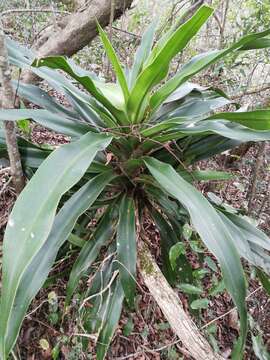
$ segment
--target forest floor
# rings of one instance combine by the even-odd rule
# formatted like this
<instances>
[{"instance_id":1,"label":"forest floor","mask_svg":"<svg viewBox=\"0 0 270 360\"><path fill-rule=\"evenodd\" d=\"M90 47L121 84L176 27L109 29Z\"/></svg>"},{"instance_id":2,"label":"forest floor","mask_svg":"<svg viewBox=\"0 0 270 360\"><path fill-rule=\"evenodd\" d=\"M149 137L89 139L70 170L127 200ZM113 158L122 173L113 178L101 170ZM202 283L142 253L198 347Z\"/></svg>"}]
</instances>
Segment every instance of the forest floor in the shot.
<instances>
[{"instance_id":1,"label":"forest floor","mask_svg":"<svg viewBox=\"0 0 270 360\"><path fill-rule=\"evenodd\" d=\"M87 341L87 350L82 350L82 338L75 335L78 331L78 315L76 305L72 306L68 314L64 314L64 299L68 275L59 279L53 284L41 290L32 304L20 334L18 345L19 358L23 360L52 359L54 353L60 352L59 359L75 360L80 359L95 359L94 350L94 342L85 335L84 342ZM160 310L139 277L137 286L136 307L133 312L126 308L123 312L119 326L107 356L109 360L132 359L136 360L159 359L183 359L181 344L170 329ZM224 182L202 182L197 185L205 195L210 192L214 193L226 203L246 212L250 198L251 185L254 180L254 170L258 153L259 145L253 145L243 156L239 157L228 154L215 157L209 161L200 163L196 166L203 170L206 166L212 169L229 171L234 175L234 179ZM218 347L225 358L229 358L232 346L239 332L239 326L236 312L231 299L227 292L221 290L215 296L211 296L207 309L194 312L192 316L197 325L203 332L213 346ZM270 225L269 193L270 175L270 144L267 144L262 166L259 171L256 186L256 192L252 202L251 213L259 227L263 229L269 233ZM260 285L253 278L252 269L248 269L249 275L249 293L247 301L249 313L262 331L266 345L270 350L270 300ZM8 216L16 198L8 171L1 170L0 181L0 240L3 235ZM61 135L52 133L36 125L31 135L37 143L58 145L69 140ZM160 258L159 233L150 221L145 226L152 251L158 261ZM69 257L53 268L53 275L70 269L73 258ZM251 334L248 335L245 358L251 360L256 358L253 351ZM199 254L189 253L189 260L194 270L200 268ZM186 311L189 312L188 296L176 289ZM204 255L212 258L213 262L212 266L216 267L215 278L220 279L221 276L215 259L204 249ZM207 275L203 280L204 289L209 289L212 285L213 278ZM50 300L53 295L54 303ZM59 314L55 320L55 313Z\"/></svg>"}]
</instances>

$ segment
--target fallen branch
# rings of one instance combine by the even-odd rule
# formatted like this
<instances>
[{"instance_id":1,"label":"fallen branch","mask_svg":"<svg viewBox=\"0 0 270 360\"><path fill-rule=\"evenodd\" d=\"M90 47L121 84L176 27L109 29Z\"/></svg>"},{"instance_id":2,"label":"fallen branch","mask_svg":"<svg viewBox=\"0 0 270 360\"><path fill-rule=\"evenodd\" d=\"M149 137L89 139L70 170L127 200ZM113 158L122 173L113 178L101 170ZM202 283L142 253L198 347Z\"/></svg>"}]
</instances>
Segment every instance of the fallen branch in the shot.
<instances>
[{"instance_id":1,"label":"fallen branch","mask_svg":"<svg viewBox=\"0 0 270 360\"><path fill-rule=\"evenodd\" d=\"M199 330L184 310L182 305L178 297L170 286L154 260L146 244L141 242L138 253L139 259L139 269L145 283L153 297L159 306L174 332L178 336L182 343L188 354L196 360L219 360L224 359L218 354L214 353L214 352L209 344L202 335Z\"/></svg>"}]
</instances>

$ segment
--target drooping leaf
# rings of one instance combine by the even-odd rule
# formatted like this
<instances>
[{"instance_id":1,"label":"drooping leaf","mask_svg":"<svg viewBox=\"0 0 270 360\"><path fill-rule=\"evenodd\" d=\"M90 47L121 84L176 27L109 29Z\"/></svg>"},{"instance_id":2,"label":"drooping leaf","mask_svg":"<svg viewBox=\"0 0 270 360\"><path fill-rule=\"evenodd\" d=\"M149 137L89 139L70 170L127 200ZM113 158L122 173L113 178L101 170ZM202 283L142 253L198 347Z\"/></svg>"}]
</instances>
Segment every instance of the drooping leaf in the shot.
<instances>
[{"instance_id":1,"label":"drooping leaf","mask_svg":"<svg viewBox=\"0 0 270 360\"><path fill-rule=\"evenodd\" d=\"M229 180L233 178L233 175L227 172L222 171L208 170L195 170L190 172L190 173L184 170L177 171L183 179L189 182L196 181L204 181L217 180L215 181Z\"/></svg>"},{"instance_id":2,"label":"drooping leaf","mask_svg":"<svg viewBox=\"0 0 270 360\"><path fill-rule=\"evenodd\" d=\"M269 251L270 251L270 238L262 231L254 226L247 218L231 213L227 212L223 212L225 216L231 220L241 231L242 233L245 237L250 243L253 243Z\"/></svg>"},{"instance_id":3,"label":"drooping leaf","mask_svg":"<svg viewBox=\"0 0 270 360\"><path fill-rule=\"evenodd\" d=\"M49 57L35 60L32 65L34 67L39 67L46 66L52 69L57 69L62 70L65 72L77 81L98 101L107 109L113 114L121 121L126 124L128 124L125 113L122 110L115 107L102 92L102 90L108 90L109 90L106 84L91 78L90 76L85 74L79 73L71 66L70 62L63 57L59 56L51 56ZM112 96L115 96L115 90L118 85L114 84L114 89L110 91ZM106 93L108 97L108 91Z\"/></svg>"},{"instance_id":4,"label":"drooping leaf","mask_svg":"<svg viewBox=\"0 0 270 360\"><path fill-rule=\"evenodd\" d=\"M179 125L172 130L166 135L157 136L152 139L162 142L166 142L172 139L179 139L183 137L183 134L190 135L199 135L203 134L205 135L213 133L226 137L230 139L237 140L242 142L255 141L266 141L270 139L270 131L261 131L249 128L239 124L235 124L225 120L218 120L212 123L211 120L207 120L193 123Z\"/></svg>"},{"instance_id":5,"label":"drooping leaf","mask_svg":"<svg viewBox=\"0 0 270 360\"><path fill-rule=\"evenodd\" d=\"M163 121L181 117L186 117L192 119L196 118L201 119L215 111L220 108L232 103L230 99L219 92L216 91L212 90L201 91L200 93L193 91L183 98L173 101L164 102L157 111L150 115L149 122L159 123ZM184 84L178 89L182 90L180 89L186 84ZM171 98L169 97L167 100Z\"/></svg>"},{"instance_id":6,"label":"drooping leaf","mask_svg":"<svg viewBox=\"0 0 270 360\"><path fill-rule=\"evenodd\" d=\"M241 327L241 336L239 344L239 359L244 346L247 329L247 315L245 301L246 288L244 276L239 256L234 245L230 234L217 213L208 201L192 186L180 177L172 167L157 160L149 157L145 162L149 170L154 177L169 194L179 200L189 212L194 227L197 231L207 247L212 251L217 258L220 264L226 286L230 293L240 313Z\"/></svg>"},{"instance_id":7,"label":"drooping leaf","mask_svg":"<svg viewBox=\"0 0 270 360\"><path fill-rule=\"evenodd\" d=\"M24 273L20 281L9 322L8 331L6 336L7 352L11 349L16 339L22 320L25 315L30 302L44 283L55 260L58 250L71 234L70 234L79 216L85 212L90 207L107 184L112 180L114 176L110 170L91 179L66 201L55 217L53 225L49 235L47 239L38 252L33 258Z\"/></svg>"},{"instance_id":8,"label":"drooping leaf","mask_svg":"<svg viewBox=\"0 0 270 360\"><path fill-rule=\"evenodd\" d=\"M239 123L249 128L257 130L270 130L270 110L265 109L267 110L258 110L247 112L225 112L216 114L209 117L206 119L214 120L218 119L229 120L229 121Z\"/></svg>"},{"instance_id":9,"label":"drooping leaf","mask_svg":"<svg viewBox=\"0 0 270 360\"><path fill-rule=\"evenodd\" d=\"M185 151L184 152L183 156L187 165L192 164L198 161L203 159L207 159L215 155L223 152L233 148L243 143L239 140L228 139L222 136L218 135L204 135L204 136L197 138L197 136L192 139L189 138L190 142Z\"/></svg>"},{"instance_id":10,"label":"drooping leaf","mask_svg":"<svg viewBox=\"0 0 270 360\"><path fill-rule=\"evenodd\" d=\"M62 116L71 118L75 119L79 119L76 113L70 109L58 103L45 91L41 89L37 86L28 84L20 83L17 88L17 83L14 83L14 86L17 91L18 95L22 98L27 100L32 103L37 105L53 113L61 114Z\"/></svg>"},{"instance_id":11,"label":"drooping leaf","mask_svg":"<svg viewBox=\"0 0 270 360\"><path fill-rule=\"evenodd\" d=\"M111 142L111 137L91 133L87 133L81 139L76 142L64 145L55 151L44 161L23 191L16 202L11 213L5 234L3 247L4 251L3 262L3 272L2 285L0 330L1 332L1 356L4 360L6 356L6 335L8 331L9 322L19 284L26 270L45 242L49 234L52 227L55 214L58 204L62 195L80 180L98 151L104 149ZM25 217L25 209L27 209L27 217Z\"/></svg>"},{"instance_id":12,"label":"drooping leaf","mask_svg":"<svg viewBox=\"0 0 270 360\"><path fill-rule=\"evenodd\" d=\"M85 133L89 132L90 128L87 123L80 122L80 121L69 118L65 118L61 115L51 112L47 110L43 110L23 109L12 109L8 110L2 109L0 111L0 121L10 120L11 121L17 121L23 119L27 119L31 118L40 124L57 132L73 137L79 137Z\"/></svg>"}]
</instances>

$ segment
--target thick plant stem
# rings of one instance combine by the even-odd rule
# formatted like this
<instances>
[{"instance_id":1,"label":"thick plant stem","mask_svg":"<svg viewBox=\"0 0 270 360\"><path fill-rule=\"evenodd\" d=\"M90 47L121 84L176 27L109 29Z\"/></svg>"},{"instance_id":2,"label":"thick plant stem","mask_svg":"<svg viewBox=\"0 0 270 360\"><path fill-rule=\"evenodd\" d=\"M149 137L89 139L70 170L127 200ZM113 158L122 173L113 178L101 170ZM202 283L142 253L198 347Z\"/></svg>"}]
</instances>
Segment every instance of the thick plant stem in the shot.
<instances>
[{"instance_id":1,"label":"thick plant stem","mask_svg":"<svg viewBox=\"0 0 270 360\"><path fill-rule=\"evenodd\" d=\"M182 343L182 345L190 356L196 360L221 360L224 358L214 352L208 342L207 342L189 316L185 312L179 299L168 283L152 256L146 244L141 242L138 254L139 262L139 269L145 283L153 297L159 306L174 332L178 336Z\"/></svg>"},{"instance_id":2,"label":"thick plant stem","mask_svg":"<svg viewBox=\"0 0 270 360\"><path fill-rule=\"evenodd\" d=\"M25 184L21 162L20 154L18 148L16 133L16 127L14 122L10 121L4 121L4 127L6 140L8 153L9 156L12 179L17 195L21 192ZM11 82L11 73L9 67L7 50L5 44L5 36L1 27L0 30L0 67L2 94L2 109L10 109L14 108L14 94Z\"/></svg>"}]
</instances>

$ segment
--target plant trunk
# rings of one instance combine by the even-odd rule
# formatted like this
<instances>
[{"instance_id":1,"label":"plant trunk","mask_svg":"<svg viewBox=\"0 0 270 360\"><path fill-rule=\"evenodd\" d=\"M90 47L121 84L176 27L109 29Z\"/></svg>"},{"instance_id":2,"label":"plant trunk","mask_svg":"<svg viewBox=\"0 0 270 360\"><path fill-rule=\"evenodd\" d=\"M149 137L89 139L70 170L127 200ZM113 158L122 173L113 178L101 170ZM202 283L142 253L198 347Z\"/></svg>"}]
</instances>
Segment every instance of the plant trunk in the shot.
<instances>
[{"instance_id":1,"label":"plant trunk","mask_svg":"<svg viewBox=\"0 0 270 360\"><path fill-rule=\"evenodd\" d=\"M169 284L160 270L145 243L141 243L138 253L139 263L139 269L145 283L153 297L159 306L174 332L179 338L188 355L197 360L222 360L223 358L219 355L213 352L212 348L202 335L199 330L184 310L182 305L179 299Z\"/></svg>"},{"instance_id":2,"label":"plant trunk","mask_svg":"<svg viewBox=\"0 0 270 360\"><path fill-rule=\"evenodd\" d=\"M76 12L61 19L57 24L47 28L41 35L34 45L34 49L37 51L37 57L40 58L52 55L62 55L70 57L87 45L97 36L97 21L104 27L108 25L110 21L111 11L111 0L87 0L84 5L80 8ZM114 15L113 19L119 18L131 5L133 0L115 0L114 11ZM38 77L29 71L24 71L22 78L22 82L30 83L34 83L38 81Z\"/></svg>"},{"instance_id":3,"label":"plant trunk","mask_svg":"<svg viewBox=\"0 0 270 360\"><path fill-rule=\"evenodd\" d=\"M21 162L20 154L18 149L16 131L16 124L12 121L4 121L4 127L6 140L8 153L9 156L12 179L17 195L21 192L25 184ZM2 27L0 30L0 68L2 91L2 109L10 109L14 108L14 103L15 97L12 86L11 81L11 72L9 68L8 57L7 50L5 44L5 37Z\"/></svg>"}]
</instances>

